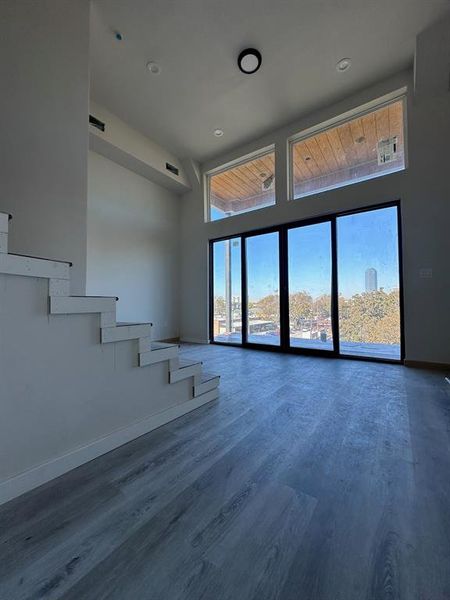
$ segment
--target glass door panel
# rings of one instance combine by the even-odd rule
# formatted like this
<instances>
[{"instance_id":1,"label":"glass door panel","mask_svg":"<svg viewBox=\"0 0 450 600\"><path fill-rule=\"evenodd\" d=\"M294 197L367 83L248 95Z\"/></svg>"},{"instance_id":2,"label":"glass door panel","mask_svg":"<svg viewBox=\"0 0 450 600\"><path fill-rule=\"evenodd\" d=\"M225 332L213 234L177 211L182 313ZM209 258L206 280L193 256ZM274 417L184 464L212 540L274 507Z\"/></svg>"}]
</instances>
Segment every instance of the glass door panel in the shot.
<instances>
[{"instance_id":1,"label":"glass door panel","mask_svg":"<svg viewBox=\"0 0 450 600\"><path fill-rule=\"evenodd\" d=\"M332 284L331 222L325 222L288 229L288 274L289 304L289 343L291 347L303 348L332 351L334 349L332 327L332 302L331 298Z\"/></svg>"},{"instance_id":2,"label":"glass door panel","mask_svg":"<svg viewBox=\"0 0 450 600\"><path fill-rule=\"evenodd\" d=\"M242 342L241 278L241 238L234 238L213 243L213 340L219 342L238 343Z\"/></svg>"},{"instance_id":3,"label":"glass door panel","mask_svg":"<svg viewBox=\"0 0 450 600\"><path fill-rule=\"evenodd\" d=\"M251 343L275 345L280 346L280 295L279 272L279 232L251 236L246 239L247 300L247 341Z\"/></svg>"},{"instance_id":4,"label":"glass door panel","mask_svg":"<svg viewBox=\"0 0 450 600\"><path fill-rule=\"evenodd\" d=\"M389 207L336 218L337 230L340 354L392 359L401 359L400 298L399 257L397 207Z\"/></svg>"}]
</instances>

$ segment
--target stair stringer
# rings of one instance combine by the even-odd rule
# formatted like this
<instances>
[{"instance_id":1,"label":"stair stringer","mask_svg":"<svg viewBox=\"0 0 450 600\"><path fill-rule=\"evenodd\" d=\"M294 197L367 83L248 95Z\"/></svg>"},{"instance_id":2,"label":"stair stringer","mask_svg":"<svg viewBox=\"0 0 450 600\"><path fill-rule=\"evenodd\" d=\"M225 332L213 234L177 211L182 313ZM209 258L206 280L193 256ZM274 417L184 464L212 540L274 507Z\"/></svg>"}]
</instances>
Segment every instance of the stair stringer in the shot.
<instances>
[{"instance_id":1,"label":"stair stringer","mask_svg":"<svg viewBox=\"0 0 450 600\"><path fill-rule=\"evenodd\" d=\"M168 392L173 386L177 403L118 428L116 421L111 431L102 432L101 438L87 441L83 439L79 445L75 444L47 456L40 456L36 453L38 464L31 460L20 465L19 472L0 473L0 504L120 445L192 410L218 397L218 388L204 387L204 393L199 394L203 389L197 385L201 378L201 363L180 363L178 345L152 342L152 323L118 325L116 318L116 298L70 297L70 263L8 254L8 238L9 216L0 212L0 275L8 276L25 277L39 280L48 279L48 312L47 322L50 327L56 327L65 314L70 321L71 315L80 325L86 318L90 324L98 323L97 343L104 348L102 360L117 363L125 361L129 366L142 367L146 366L151 379L167 386L168 398L173 395ZM105 395L109 394L107 377L105 375ZM149 381L149 395L155 386ZM5 355L9 357L9 349L4 349ZM117 374L116 368L107 372ZM42 283L37 287L42 291ZM8 379L5 374L3 384ZM128 370L125 376L130 377Z\"/></svg>"}]
</instances>

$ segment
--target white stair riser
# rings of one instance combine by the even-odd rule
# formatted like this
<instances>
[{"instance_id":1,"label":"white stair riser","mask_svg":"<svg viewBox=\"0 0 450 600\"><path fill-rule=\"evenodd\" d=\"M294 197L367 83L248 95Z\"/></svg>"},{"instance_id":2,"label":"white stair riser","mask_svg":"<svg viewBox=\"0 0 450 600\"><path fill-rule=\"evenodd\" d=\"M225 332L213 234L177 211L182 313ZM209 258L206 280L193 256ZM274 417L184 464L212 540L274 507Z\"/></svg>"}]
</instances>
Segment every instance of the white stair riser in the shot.
<instances>
[{"instance_id":1,"label":"white stair riser","mask_svg":"<svg viewBox=\"0 0 450 600\"><path fill-rule=\"evenodd\" d=\"M64 263L36 258L31 258L0 253L0 273L21 276L28 276L42 278L49 278L70 279L70 267L68 263Z\"/></svg>"},{"instance_id":2,"label":"white stair riser","mask_svg":"<svg viewBox=\"0 0 450 600\"><path fill-rule=\"evenodd\" d=\"M180 363L180 359L178 354L176 357L175 357L169 361L169 370L171 371L175 371L179 369Z\"/></svg>"},{"instance_id":3,"label":"white stair riser","mask_svg":"<svg viewBox=\"0 0 450 600\"><path fill-rule=\"evenodd\" d=\"M108 327L112 327L116 325L116 310L109 312L102 312L100 316L100 324L101 328Z\"/></svg>"},{"instance_id":4,"label":"white stair riser","mask_svg":"<svg viewBox=\"0 0 450 600\"><path fill-rule=\"evenodd\" d=\"M202 368L201 363L200 363L169 372L169 383L175 383L182 380L196 375L200 373Z\"/></svg>"},{"instance_id":5,"label":"white stair riser","mask_svg":"<svg viewBox=\"0 0 450 600\"><path fill-rule=\"evenodd\" d=\"M197 384L199 385L194 385L194 397L197 397L218 387L220 382L220 377L216 377L212 379L203 383Z\"/></svg>"},{"instance_id":6,"label":"white stair riser","mask_svg":"<svg viewBox=\"0 0 450 600\"><path fill-rule=\"evenodd\" d=\"M139 358L139 365L141 367L153 364L173 358L178 351L177 347L172 348L168 348L159 350L155 350L150 352L140 353Z\"/></svg>"},{"instance_id":7,"label":"white stair riser","mask_svg":"<svg viewBox=\"0 0 450 600\"><path fill-rule=\"evenodd\" d=\"M93 313L112 312L115 310L116 300L113 298L100 298L78 297L69 297L55 296L50 298L50 310L51 314L64 314L87 313Z\"/></svg>"},{"instance_id":8,"label":"white stair riser","mask_svg":"<svg viewBox=\"0 0 450 600\"><path fill-rule=\"evenodd\" d=\"M9 223L9 214L0 212L0 232L3 233L8 233Z\"/></svg>"},{"instance_id":9,"label":"white stair riser","mask_svg":"<svg viewBox=\"0 0 450 600\"><path fill-rule=\"evenodd\" d=\"M5 253L5 255L8 251L8 234L3 232L0 232L0 253Z\"/></svg>"},{"instance_id":10,"label":"white stair riser","mask_svg":"<svg viewBox=\"0 0 450 600\"><path fill-rule=\"evenodd\" d=\"M146 337L150 336L151 330L151 324L138 324L140 325L135 325L115 327L106 327L101 329L101 343L108 343L129 340L134 339L138 339L141 337Z\"/></svg>"},{"instance_id":11,"label":"white stair riser","mask_svg":"<svg viewBox=\"0 0 450 600\"><path fill-rule=\"evenodd\" d=\"M220 389L216 388L212 390L198 396L195 398L202 404L218 399L219 395L219 390Z\"/></svg>"},{"instance_id":12,"label":"white stair riser","mask_svg":"<svg viewBox=\"0 0 450 600\"><path fill-rule=\"evenodd\" d=\"M70 281L65 279L53 279L55 278L49 280L49 296L70 296Z\"/></svg>"},{"instance_id":13,"label":"white stair riser","mask_svg":"<svg viewBox=\"0 0 450 600\"><path fill-rule=\"evenodd\" d=\"M151 336L146 336L148 337L141 337L139 340L139 353L143 353L150 352L151 350Z\"/></svg>"}]
</instances>

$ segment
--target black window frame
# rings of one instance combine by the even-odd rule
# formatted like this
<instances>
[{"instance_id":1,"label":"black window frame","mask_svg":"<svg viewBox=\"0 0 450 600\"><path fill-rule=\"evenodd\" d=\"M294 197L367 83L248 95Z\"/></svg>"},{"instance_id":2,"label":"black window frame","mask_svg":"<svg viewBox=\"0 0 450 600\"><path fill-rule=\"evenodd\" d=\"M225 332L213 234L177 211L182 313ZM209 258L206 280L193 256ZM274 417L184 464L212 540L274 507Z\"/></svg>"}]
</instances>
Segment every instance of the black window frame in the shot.
<instances>
[{"instance_id":1,"label":"black window frame","mask_svg":"<svg viewBox=\"0 0 450 600\"><path fill-rule=\"evenodd\" d=\"M393 201L331 213L286 223L215 238L209 239L209 340L211 344L303 355L399 364L404 363L405 353L403 266L401 211L401 199ZM399 275L400 347L400 359L352 355L341 353L339 339L338 288L337 221L339 217L368 212L391 207L396 208L397 216ZM331 227L331 251L332 271L331 286L333 350L295 347L289 346L289 305L288 272L288 230L317 223L329 222ZM247 281L246 240L251 237L277 231L279 235L280 316L280 345L248 342ZM241 249L241 305L242 339L241 343L216 341L214 337L214 282L213 261L214 243L240 237Z\"/></svg>"}]
</instances>

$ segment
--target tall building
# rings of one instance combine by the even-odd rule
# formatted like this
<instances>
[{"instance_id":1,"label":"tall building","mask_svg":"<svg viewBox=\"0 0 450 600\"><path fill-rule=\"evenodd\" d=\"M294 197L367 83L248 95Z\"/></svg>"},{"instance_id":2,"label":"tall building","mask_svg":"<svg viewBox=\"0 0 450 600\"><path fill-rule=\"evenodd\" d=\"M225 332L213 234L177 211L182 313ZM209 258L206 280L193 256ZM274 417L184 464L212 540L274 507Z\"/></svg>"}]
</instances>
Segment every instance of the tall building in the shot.
<instances>
[{"instance_id":1,"label":"tall building","mask_svg":"<svg viewBox=\"0 0 450 600\"><path fill-rule=\"evenodd\" d=\"M377 271L376 269L371 267L371 268L366 269L365 274L365 291L368 292L378 291L377 276Z\"/></svg>"}]
</instances>

